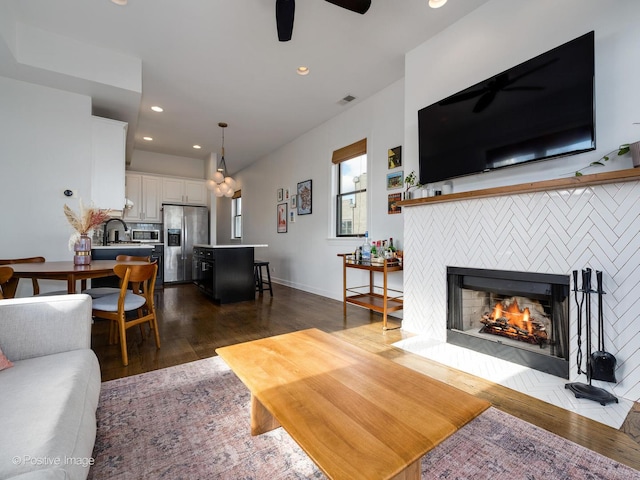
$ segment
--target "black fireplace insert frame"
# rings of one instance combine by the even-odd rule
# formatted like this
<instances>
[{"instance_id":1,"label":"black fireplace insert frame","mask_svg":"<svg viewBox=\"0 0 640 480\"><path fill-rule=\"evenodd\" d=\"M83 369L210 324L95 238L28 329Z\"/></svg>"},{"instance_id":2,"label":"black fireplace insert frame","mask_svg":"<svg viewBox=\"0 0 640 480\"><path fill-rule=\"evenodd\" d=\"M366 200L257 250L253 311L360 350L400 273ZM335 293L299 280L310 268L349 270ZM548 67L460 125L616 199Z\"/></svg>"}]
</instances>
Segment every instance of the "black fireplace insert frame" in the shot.
<instances>
[{"instance_id":1,"label":"black fireplace insert frame","mask_svg":"<svg viewBox=\"0 0 640 480\"><path fill-rule=\"evenodd\" d=\"M566 275L469 268L447 266L447 342L449 343L567 379L569 378L569 311L570 277ZM554 324L553 338L557 343L551 347L555 350L552 355L519 348L503 343L499 338L485 339L472 336L457 329L456 325L462 325L461 296L462 288L477 289L482 290L484 282L490 278L492 282L491 292L512 295L519 294L538 299L551 298L554 317L560 317Z\"/></svg>"}]
</instances>

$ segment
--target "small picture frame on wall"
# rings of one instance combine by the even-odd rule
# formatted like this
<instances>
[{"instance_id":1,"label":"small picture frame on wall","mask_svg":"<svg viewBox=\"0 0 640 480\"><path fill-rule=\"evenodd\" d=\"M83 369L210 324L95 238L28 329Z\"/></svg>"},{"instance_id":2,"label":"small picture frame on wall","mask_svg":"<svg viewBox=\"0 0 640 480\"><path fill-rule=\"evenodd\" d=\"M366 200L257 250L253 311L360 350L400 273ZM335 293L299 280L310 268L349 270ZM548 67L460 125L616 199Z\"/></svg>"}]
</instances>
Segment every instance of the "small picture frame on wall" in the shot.
<instances>
[{"instance_id":1,"label":"small picture frame on wall","mask_svg":"<svg viewBox=\"0 0 640 480\"><path fill-rule=\"evenodd\" d=\"M282 202L284 199L284 190L283 188L279 188L278 190L277 188L277 202Z\"/></svg>"},{"instance_id":2,"label":"small picture frame on wall","mask_svg":"<svg viewBox=\"0 0 640 480\"><path fill-rule=\"evenodd\" d=\"M397 172L388 173L386 179L387 177L387 190L395 189L403 187L403 171L395 171Z\"/></svg>"},{"instance_id":3,"label":"small picture frame on wall","mask_svg":"<svg viewBox=\"0 0 640 480\"><path fill-rule=\"evenodd\" d=\"M402 166L402 154L401 156L402 149L401 145L396 147L388 150L388 169L393 169Z\"/></svg>"},{"instance_id":4,"label":"small picture frame on wall","mask_svg":"<svg viewBox=\"0 0 640 480\"><path fill-rule=\"evenodd\" d=\"M277 233L286 233L287 231L288 218L287 209L287 203L282 203L277 205Z\"/></svg>"},{"instance_id":5,"label":"small picture frame on wall","mask_svg":"<svg viewBox=\"0 0 640 480\"><path fill-rule=\"evenodd\" d=\"M388 214L400 214L401 212L401 207L397 203L401 201L401 193L393 193L388 195Z\"/></svg>"},{"instance_id":6,"label":"small picture frame on wall","mask_svg":"<svg viewBox=\"0 0 640 480\"><path fill-rule=\"evenodd\" d=\"M289 202L290 196L289 188L285 188L284 191L284 196L283 201Z\"/></svg>"},{"instance_id":7,"label":"small picture frame on wall","mask_svg":"<svg viewBox=\"0 0 640 480\"><path fill-rule=\"evenodd\" d=\"M312 213L312 180L306 180L297 184L297 215L306 215Z\"/></svg>"},{"instance_id":8,"label":"small picture frame on wall","mask_svg":"<svg viewBox=\"0 0 640 480\"><path fill-rule=\"evenodd\" d=\"M289 205L290 209L295 210L296 210L297 206L297 195L291 195L290 199L290 203Z\"/></svg>"},{"instance_id":9,"label":"small picture frame on wall","mask_svg":"<svg viewBox=\"0 0 640 480\"><path fill-rule=\"evenodd\" d=\"M293 210L293 209L289 211L289 222L291 223L295 223L295 219L296 215L295 210Z\"/></svg>"}]
</instances>

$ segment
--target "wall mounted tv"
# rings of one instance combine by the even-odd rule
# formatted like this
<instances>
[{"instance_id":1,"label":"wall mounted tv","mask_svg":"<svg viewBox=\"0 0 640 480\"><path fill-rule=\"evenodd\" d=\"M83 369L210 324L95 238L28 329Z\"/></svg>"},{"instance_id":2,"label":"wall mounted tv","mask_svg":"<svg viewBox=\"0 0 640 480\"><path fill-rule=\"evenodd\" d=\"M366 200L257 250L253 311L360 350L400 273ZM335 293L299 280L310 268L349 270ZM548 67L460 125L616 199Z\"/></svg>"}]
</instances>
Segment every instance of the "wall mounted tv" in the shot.
<instances>
[{"instance_id":1,"label":"wall mounted tv","mask_svg":"<svg viewBox=\"0 0 640 480\"><path fill-rule=\"evenodd\" d=\"M514 165L584 152L595 149L594 67L594 31L582 36L418 111L420 184L426 184Z\"/></svg>"}]
</instances>

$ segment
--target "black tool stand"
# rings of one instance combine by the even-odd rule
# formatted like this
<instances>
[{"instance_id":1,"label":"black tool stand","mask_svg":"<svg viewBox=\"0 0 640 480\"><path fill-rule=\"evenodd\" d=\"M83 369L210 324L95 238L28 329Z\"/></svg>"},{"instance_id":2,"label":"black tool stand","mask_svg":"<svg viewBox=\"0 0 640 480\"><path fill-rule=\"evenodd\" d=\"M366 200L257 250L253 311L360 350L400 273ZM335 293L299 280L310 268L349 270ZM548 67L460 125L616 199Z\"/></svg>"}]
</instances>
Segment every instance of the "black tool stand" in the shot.
<instances>
[{"instance_id":1,"label":"black tool stand","mask_svg":"<svg viewBox=\"0 0 640 480\"><path fill-rule=\"evenodd\" d=\"M565 388L570 390L574 393L576 398L585 398L599 403L603 406L613 402L618 403L618 399L607 391L601 388L596 387L591 384L591 368L587 363L587 371L581 373L587 373L588 384L578 382L565 384ZM590 280L591 272L587 268L588 272L583 271L583 282L582 289L578 291L577 282L577 274L574 272L574 281L576 297L577 302L577 292L583 293L583 299L586 300L586 333L587 355L587 362L589 362L591 355L591 305L590 294L593 292L590 287ZM582 309L582 302L578 302L578 309ZM578 322L581 322L581 311L578 316ZM580 356L578 362L581 363Z\"/></svg>"},{"instance_id":2,"label":"black tool stand","mask_svg":"<svg viewBox=\"0 0 640 480\"><path fill-rule=\"evenodd\" d=\"M591 385L575 382L577 383L571 383L565 384L565 388L570 390L574 393L576 398L585 398L599 403L604 406L613 402L618 403L618 399L614 396L605 390Z\"/></svg>"}]
</instances>

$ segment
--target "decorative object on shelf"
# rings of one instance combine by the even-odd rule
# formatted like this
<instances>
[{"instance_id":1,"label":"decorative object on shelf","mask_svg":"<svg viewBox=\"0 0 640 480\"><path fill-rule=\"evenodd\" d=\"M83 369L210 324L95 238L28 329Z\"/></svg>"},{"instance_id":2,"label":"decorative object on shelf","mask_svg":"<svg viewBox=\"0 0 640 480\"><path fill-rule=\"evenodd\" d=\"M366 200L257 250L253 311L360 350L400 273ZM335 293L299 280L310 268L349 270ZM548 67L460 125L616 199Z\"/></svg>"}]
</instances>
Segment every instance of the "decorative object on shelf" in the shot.
<instances>
[{"instance_id":1,"label":"decorative object on shelf","mask_svg":"<svg viewBox=\"0 0 640 480\"><path fill-rule=\"evenodd\" d=\"M640 167L640 141L631 144L629 145L632 157L632 160L634 168L636 168Z\"/></svg>"},{"instance_id":2,"label":"decorative object on shelf","mask_svg":"<svg viewBox=\"0 0 640 480\"><path fill-rule=\"evenodd\" d=\"M312 180L306 180L297 184L297 214L301 215L312 214Z\"/></svg>"},{"instance_id":3,"label":"decorative object on shelf","mask_svg":"<svg viewBox=\"0 0 640 480\"><path fill-rule=\"evenodd\" d=\"M69 249L74 251L74 265L87 265L91 263L91 240L90 235L95 227L100 225L110 219L110 209L101 209L93 207L85 208L80 198L79 203L79 213L74 212L68 205L64 204L64 212L67 219L74 231L69 240Z\"/></svg>"},{"instance_id":4,"label":"decorative object on shelf","mask_svg":"<svg viewBox=\"0 0 640 480\"><path fill-rule=\"evenodd\" d=\"M386 177L387 186L387 190L401 188L403 183L403 171L395 171L397 172L388 173Z\"/></svg>"},{"instance_id":5,"label":"decorative object on shelf","mask_svg":"<svg viewBox=\"0 0 640 480\"><path fill-rule=\"evenodd\" d=\"M418 189L422 187L422 186L419 182L415 171L413 171L405 177L404 182L405 186L404 199L407 200L412 198L412 189Z\"/></svg>"},{"instance_id":6,"label":"decorative object on shelf","mask_svg":"<svg viewBox=\"0 0 640 480\"><path fill-rule=\"evenodd\" d=\"M629 144L621 144L618 149L611 152L601 158L600 160L592 162L587 166L575 172L575 176L581 176L583 175L582 171L593 166L604 166L604 162L610 161L610 156L616 153L617 156L622 156L630 152L631 152L632 159L634 168L640 167L640 141Z\"/></svg>"},{"instance_id":7,"label":"decorative object on shelf","mask_svg":"<svg viewBox=\"0 0 640 480\"><path fill-rule=\"evenodd\" d=\"M282 203L277 205L277 233L286 233L287 231L288 216L287 211L287 203Z\"/></svg>"},{"instance_id":8,"label":"decorative object on shelf","mask_svg":"<svg viewBox=\"0 0 640 480\"><path fill-rule=\"evenodd\" d=\"M224 139L224 129L229 125L223 121L217 124L222 130L222 137L221 158L217 166L217 170L214 174L212 179L207 182L207 187L215 193L216 197L220 197L224 196L229 198L233 197L236 186L235 180L227 174L227 170L225 158Z\"/></svg>"},{"instance_id":9,"label":"decorative object on shelf","mask_svg":"<svg viewBox=\"0 0 640 480\"><path fill-rule=\"evenodd\" d=\"M402 158L401 154L402 148L403 147L399 146L388 150L388 169L393 169L402 166Z\"/></svg>"},{"instance_id":10,"label":"decorative object on shelf","mask_svg":"<svg viewBox=\"0 0 640 480\"><path fill-rule=\"evenodd\" d=\"M388 214L397 214L401 213L401 208L397 203L401 201L401 194L399 193L388 194Z\"/></svg>"}]
</instances>

